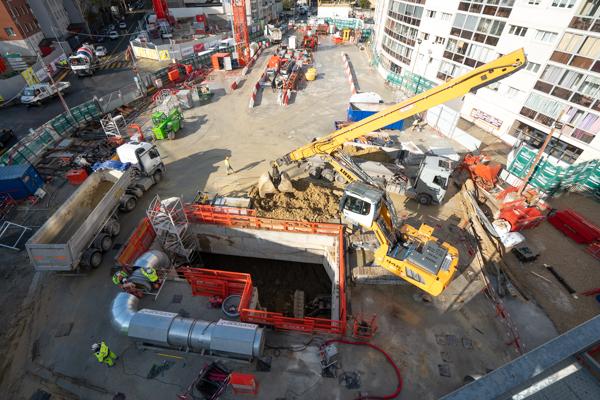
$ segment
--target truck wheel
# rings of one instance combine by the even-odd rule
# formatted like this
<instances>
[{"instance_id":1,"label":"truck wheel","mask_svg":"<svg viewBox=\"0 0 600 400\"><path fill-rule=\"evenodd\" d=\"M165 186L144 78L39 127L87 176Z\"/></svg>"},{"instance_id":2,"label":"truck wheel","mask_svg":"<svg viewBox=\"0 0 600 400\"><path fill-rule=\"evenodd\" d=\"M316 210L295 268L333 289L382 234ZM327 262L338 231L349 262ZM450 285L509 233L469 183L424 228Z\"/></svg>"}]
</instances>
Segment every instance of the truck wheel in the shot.
<instances>
[{"instance_id":1,"label":"truck wheel","mask_svg":"<svg viewBox=\"0 0 600 400\"><path fill-rule=\"evenodd\" d=\"M139 199L140 198L143 196L144 192L141 188L133 187L127 189L127 193L133 195Z\"/></svg>"},{"instance_id":2,"label":"truck wheel","mask_svg":"<svg viewBox=\"0 0 600 400\"><path fill-rule=\"evenodd\" d=\"M105 226L104 231L113 237L115 237L119 235L120 231L120 224L117 220L113 219L111 219Z\"/></svg>"},{"instance_id":3,"label":"truck wheel","mask_svg":"<svg viewBox=\"0 0 600 400\"><path fill-rule=\"evenodd\" d=\"M153 177L155 184L157 184L162 180L163 174L162 170L158 170L154 172Z\"/></svg>"},{"instance_id":4,"label":"truck wheel","mask_svg":"<svg viewBox=\"0 0 600 400\"><path fill-rule=\"evenodd\" d=\"M432 203L432 199L430 195L422 193L417 196L417 200L420 204L425 205L429 205Z\"/></svg>"},{"instance_id":5,"label":"truck wheel","mask_svg":"<svg viewBox=\"0 0 600 400\"><path fill-rule=\"evenodd\" d=\"M112 246L113 242L111 235L107 233L103 233L98 236L95 241L93 246L103 252L109 251Z\"/></svg>"},{"instance_id":6,"label":"truck wheel","mask_svg":"<svg viewBox=\"0 0 600 400\"><path fill-rule=\"evenodd\" d=\"M125 212L130 212L135 208L137 204L137 200L135 196L131 195L127 195L121 200L121 204L120 209Z\"/></svg>"},{"instance_id":7,"label":"truck wheel","mask_svg":"<svg viewBox=\"0 0 600 400\"><path fill-rule=\"evenodd\" d=\"M101 265L103 258L102 252L99 250L94 248L90 248L85 251L82 257L82 262L85 266L90 267L96 269Z\"/></svg>"}]
</instances>

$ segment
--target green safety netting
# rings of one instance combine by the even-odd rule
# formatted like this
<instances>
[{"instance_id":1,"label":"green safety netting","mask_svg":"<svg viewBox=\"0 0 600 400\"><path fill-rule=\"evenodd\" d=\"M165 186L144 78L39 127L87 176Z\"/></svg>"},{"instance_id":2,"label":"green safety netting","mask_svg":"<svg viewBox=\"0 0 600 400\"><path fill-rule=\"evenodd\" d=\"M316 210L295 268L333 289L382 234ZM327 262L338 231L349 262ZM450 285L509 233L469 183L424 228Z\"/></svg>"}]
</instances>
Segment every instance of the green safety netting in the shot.
<instances>
[{"instance_id":1,"label":"green safety netting","mask_svg":"<svg viewBox=\"0 0 600 400\"><path fill-rule=\"evenodd\" d=\"M580 191L592 193L598 193L600 190L600 160L592 160L569 166L559 166L545 155L537 165L530 180L531 185L541 190L550 194L565 191ZM524 178L528 172L537 154L538 149L533 149L527 146L523 145L516 151L514 159L508 168L509 172L520 178Z\"/></svg>"},{"instance_id":2,"label":"green safety netting","mask_svg":"<svg viewBox=\"0 0 600 400\"><path fill-rule=\"evenodd\" d=\"M418 94L423 92L432 88L437 85L435 83L419 75L407 71L402 74L388 73L387 79L392 85L401 87L412 93Z\"/></svg>"},{"instance_id":3,"label":"green safety netting","mask_svg":"<svg viewBox=\"0 0 600 400\"><path fill-rule=\"evenodd\" d=\"M365 25L362 20L354 18L325 18L325 22L330 25L334 25L338 29L342 29L346 28L355 29L361 28Z\"/></svg>"}]
</instances>

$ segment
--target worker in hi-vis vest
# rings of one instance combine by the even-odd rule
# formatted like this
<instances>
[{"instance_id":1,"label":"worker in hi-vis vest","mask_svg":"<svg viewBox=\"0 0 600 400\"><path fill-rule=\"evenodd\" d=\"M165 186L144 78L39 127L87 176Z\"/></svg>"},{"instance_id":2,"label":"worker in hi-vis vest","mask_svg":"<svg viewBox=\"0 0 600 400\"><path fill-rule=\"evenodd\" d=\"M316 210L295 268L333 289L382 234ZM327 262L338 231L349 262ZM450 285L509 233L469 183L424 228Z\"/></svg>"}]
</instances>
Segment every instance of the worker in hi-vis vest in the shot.
<instances>
[{"instance_id":1,"label":"worker in hi-vis vest","mask_svg":"<svg viewBox=\"0 0 600 400\"><path fill-rule=\"evenodd\" d=\"M105 364L109 367L113 367L115 360L119 357L113 352L112 352L104 341L100 343L94 343L91 348L98 361L99 362Z\"/></svg>"}]
</instances>

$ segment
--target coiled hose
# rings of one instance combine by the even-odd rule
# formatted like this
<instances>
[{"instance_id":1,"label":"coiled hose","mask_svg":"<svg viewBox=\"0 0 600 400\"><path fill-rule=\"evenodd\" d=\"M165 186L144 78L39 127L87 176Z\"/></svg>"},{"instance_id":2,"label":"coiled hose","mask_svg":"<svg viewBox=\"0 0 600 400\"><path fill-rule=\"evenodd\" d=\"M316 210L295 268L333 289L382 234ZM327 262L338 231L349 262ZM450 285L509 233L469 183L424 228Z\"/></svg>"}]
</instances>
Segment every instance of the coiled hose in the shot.
<instances>
[{"instance_id":1,"label":"coiled hose","mask_svg":"<svg viewBox=\"0 0 600 400\"><path fill-rule=\"evenodd\" d=\"M387 361L393 368L395 372L397 379L397 386L395 391L391 394L383 396L373 396L367 395L365 396L361 395L356 398L356 400L387 400L396 398L400 394L402 389L403 383L402 377L399 369L392 359L383 349L378 346L371 343L365 342L351 341L343 339L332 339L325 342L323 346L333 343L339 343L351 345L366 346L371 348L375 350L384 355Z\"/></svg>"}]
</instances>

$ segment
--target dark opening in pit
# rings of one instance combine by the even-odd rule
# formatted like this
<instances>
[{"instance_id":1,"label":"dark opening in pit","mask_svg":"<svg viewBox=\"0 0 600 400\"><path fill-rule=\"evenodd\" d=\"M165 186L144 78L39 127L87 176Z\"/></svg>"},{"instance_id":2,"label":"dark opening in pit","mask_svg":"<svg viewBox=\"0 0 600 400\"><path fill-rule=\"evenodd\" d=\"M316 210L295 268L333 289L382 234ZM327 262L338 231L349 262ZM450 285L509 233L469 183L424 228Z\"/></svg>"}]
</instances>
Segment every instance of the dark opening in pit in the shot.
<instances>
[{"instance_id":1,"label":"dark opening in pit","mask_svg":"<svg viewBox=\"0 0 600 400\"><path fill-rule=\"evenodd\" d=\"M294 291L299 290L304 291L305 305L305 315L324 318L331 318L330 310L323 310L323 296L331 297L331 282L323 265L319 264L305 263L267 259L224 255L208 253L200 253L205 267L202 268L246 273L250 274L254 285L258 290L260 305L268 311L281 313L290 317L294 317ZM320 299L312 305L314 299Z\"/></svg>"}]
</instances>

